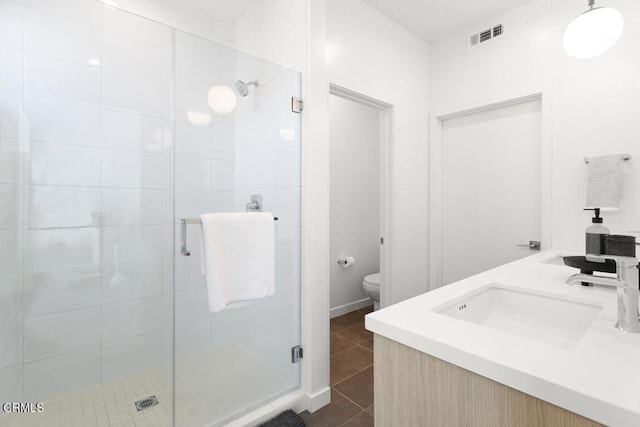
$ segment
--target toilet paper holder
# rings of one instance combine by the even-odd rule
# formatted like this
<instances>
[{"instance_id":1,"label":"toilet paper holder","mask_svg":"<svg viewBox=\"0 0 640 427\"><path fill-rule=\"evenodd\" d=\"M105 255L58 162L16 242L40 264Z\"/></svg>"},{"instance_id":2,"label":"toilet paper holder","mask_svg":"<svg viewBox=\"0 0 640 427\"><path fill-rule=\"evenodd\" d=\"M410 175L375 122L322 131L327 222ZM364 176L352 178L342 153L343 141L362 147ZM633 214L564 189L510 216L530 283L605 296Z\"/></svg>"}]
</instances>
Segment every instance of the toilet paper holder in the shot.
<instances>
[{"instance_id":1,"label":"toilet paper holder","mask_svg":"<svg viewBox=\"0 0 640 427\"><path fill-rule=\"evenodd\" d=\"M342 257L338 258L337 262L341 267L346 269L351 267L355 264L356 260L355 257L351 256L344 256L346 257Z\"/></svg>"}]
</instances>

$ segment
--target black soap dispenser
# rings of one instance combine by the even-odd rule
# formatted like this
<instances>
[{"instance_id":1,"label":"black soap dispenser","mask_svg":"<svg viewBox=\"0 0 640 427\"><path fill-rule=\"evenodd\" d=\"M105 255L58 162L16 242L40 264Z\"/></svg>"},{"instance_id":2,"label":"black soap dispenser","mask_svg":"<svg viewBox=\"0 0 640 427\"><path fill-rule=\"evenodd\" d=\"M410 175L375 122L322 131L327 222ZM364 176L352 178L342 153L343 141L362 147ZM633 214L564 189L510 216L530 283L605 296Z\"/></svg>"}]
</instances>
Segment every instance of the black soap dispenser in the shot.
<instances>
[{"instance_id":1,"label":"black soap dispenser","mask_svg":"<svg viewBox=\"0 0 640 427\"><path fill-rule=\"evenodd\" d=\"M586 254L605 254L605 237L610 234L609 229L602 224L603 220L600 216L600 208L587 208L586 210L593 210L595 215L592 219L592 225L586 229Z\"/></svg>"}]
</instances>

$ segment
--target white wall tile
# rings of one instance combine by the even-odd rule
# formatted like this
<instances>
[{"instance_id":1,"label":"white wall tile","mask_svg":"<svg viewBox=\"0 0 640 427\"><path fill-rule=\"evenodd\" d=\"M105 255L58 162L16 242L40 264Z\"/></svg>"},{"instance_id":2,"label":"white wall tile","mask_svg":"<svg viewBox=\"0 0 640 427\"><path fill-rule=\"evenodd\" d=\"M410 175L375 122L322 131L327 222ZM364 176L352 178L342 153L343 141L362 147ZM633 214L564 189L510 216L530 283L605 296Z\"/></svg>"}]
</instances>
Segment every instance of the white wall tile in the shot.
<instances>
[{"instance_id":1,"label":"white wall tile","mask_svg":"<svg viewBox=\"0 0 640 427\"><path fill-rule=\"evenodd\" d=\"M279 225L275 229L276 250L275 254L276 262L297 268L301 267L300 249L301 245L301 228Z\"/></svg>"},{"instance_id":2,"label":"white wall tile","mask_svg":"<svg viewBox=\"0 0 640 427\"><path fill-rule=\"evenodd\" d=\"M161 363L162 347L162 337L160 332L144 335L103 344L102 349L102 372L101 379L103 382L112 380L141 371L144 371Z\"/></svg>"},{"instance_id":3,"label":"white wall tile","mask_svg":"<svg viewBox=\"0 0 640 427\"><path fill-rule=\"evenodd\" d=\"M283 264L276 264L276 281L274 297L279 299L293 307L300 308L300 294L301 276L300 269Z\"/></svg>"},{"instance_id":4,"label":"white wall tile","mask_svg":"<svg viewBox=\"0 0 640 427\"><path fill-rule=\"evenodd\" d=\"M175 135L175 151L178 156L186 156L210 159L213 151L212 147L213 131L211 124L204 126L196 126L187 122L176 122Z\"/></svg>"},{"instance_id":5,"label":"white wall tile","mask_svg":"<svg viewBox=\"0 0 640 427\"><path fill-rule=\"evenodd\" d=\"M24 279L24 288L23 303L25 316L38 316L55 313L59 313L100 306L100 291L101 281L100 270L98 266L90 267L66 270L60 270L30 275L26 275Z\"/></svg>"},{"instance_id":6,"label":"white wall tile","mask_svg":"<svg viewBox=\"0 0 640 427\"><path fill-rule=\"evenodd\" d=\"M98 345L100 341L100 311L98 307L64 312L33 317L25 317L24 322L24 356L25 362L33 361L52 356L89 348Z\"/></svg>"},{"instance_id":7,"label":"white wall tile","mask_svg":"<svg viewBox=\"0 0 640 427\"><path fill-rule=\"evenodd\" d=\"M140 258L141 262L150 261L157 261L163 259L163 255L164 227L160 225L147 225L141 227L141 235Z\"/></svg>"},{"instance_id":8,"label":"white wall tile","mask_svg":"<svg viewBox=\"0 0 640 427\"><path fill-rule=\"evenodd\" d=\"M206 319L210 315L206 288L202 287L203 288L192 289L184 291L176 292L175 311L176 325L182 325L196 321Z\"/></svg>"},{"instance_id":9,"label":"white wall tile","mask_svg":"<svg viewBox=\"0 0 640 427\"><path fill-rule=\"evenodd\" d=\"M92 105L100 105L100 70L93 66L79 64L59 59L32 54L25 54L25 93L29 96L47 97L77 102Z\"/></svg>"},{"instance_id":10,"label":"white wall tile","mask_svg":"<svg viewBox=\"0 0 640 427\"><path fill-rule=\"evenodd\" d=\"M18 93L22 93L24 86L24 61L23 52L19 49L4 46L0 46L0 63L5 64L10 64L12 66L0 67L0 90Z\"/></svg>"},{"instance_id":11,"label":"white wall tile","mask_svg":"<svg viewBox=\"0 0 640 427\"><path fill-rule=\"evenodd\" d=\"M41 185L95 186L100 186L100 150L97 148L45 143L31 143L31 150L30 175L32 184Z\"/></svg>"},{"instance_id":12,"label":"white wall tile","mask_svg":"<svg viewBox=\"0 0 640 427\"><path fill-rule=\"evenodd\" d=\"M20 152L20 143L16 140L0 138L0 183L9 184L16 184L23 183L23 176L24 154Z\"/></svg>"},{"instance_id":13,"label":"white wall tile","mask_svg":"<svg viewBox=\"0 0 640 427\"><path fill-rule=\"evenodd\" d=\"M212 328L210 320L202 320L184 325L176 326L175 335L176 357L179 358L203 352L211 349L211 330Z\"/></svg>"},{"instance_id":14,"label":"white wall tile","mask_svg":"<svg viewBox=\"0 0 640 427\"><path fill-rule=\"evenodd\" d=\"M226 160L213 160L212 164L213 169L212 186L213 191L234 191L234 163Z\"/></svg>"},{"instance_id":15,"label":"white wall tile","mask_svg":"<svg viewBox=\"0 0 640 427\"><path fill-rule=\"evenodd\" d=\"M210 160L190 157L182 157L176 156L175 161L175 186L176 190L209 190L211 187L211 164Z\"/></svg>"},{"instance_id":16,"label":"white wall tile","mask_svg":"<svg viewBox=\"0 0 640 427\"><path fill-rule=\"evenodd\" d=\"M190 92L180 89L176 89L175 94L175 102L174 106L175 112L175 120L178 121L191 124L188 114L190 112L205 113L210 114L211 110L208 104L207 97L207 92ZM216 115L214 114L211 121L215 120ZM231 112L227 117L232 115Z\"/></svg>"},{"instance_id":17,"label":"white wall tile","mask_svg":"<svg viewBox=\"0 0 640 427\"><path fill-rule=\"evenodd\" d=\"M300 147L296 146L283 150L278 151L277 162L277 185L280 187L295 186L300 186L301 167Z\"/></svg>"},{"instance_id":18,"label":"white wall tile","mask_svg":"<svg viewBox=\"0 0 640 427\"><path fill-rule=\"evenodd\" d=\"M104 71L108 71L123 76L127 76L133 79L146 81L161 82L163 69L162 56L162 51L160 47L156 47L148 44L114 34L105 33L103 37L103 57L102 66Z\"/></svg>"},{"instance_id":19,"label":"white wall tile","mask_svg":"<svg viewBox=\"0 0 640 427\"><path fill-rule=\"evenodd\" d=\"M169 330L173 328L174 311L173 310L173 294L166 294L162 296L162 330Z\"/></svg>"},{"instance_id":20,"label":"white wall tile","mask_svg":"<svg viewBox=\"0 0 640 427\"><path fill-rule=\"evenodd\" d=\"M202 256L198 242L194 242L195 246L190 243L190 248L192 251L192 256L188 257L177 257L175 263L175 287L176 291L182 291L194 289L202 289L206 288L206 279L201 269ZM183 296L178 299L182 303L186 297ZM180 319L185 322L188 320Z\"/></svg>"},{"instance_id":21,"label":"white wall tile","mask_svg":"<svg viewBox=\"0 0 640 427\"><path fill-rule=\"evenodd\" d=\"M137 226L115 226L113 227L104 227L102 231L102 265L111 265L121 263L134 263L139 261L140 257L140 249L142 236L141 227Z\"/></svg>"},{"instance_id":22,"label":"white wall tile","mask_svg":"<svg viewBox=\"0 0 640 427\"><path fill-rule=\"evenodd\" d=\"M19 48L23 48L24 38L24 5L22 1L6 0L0 0L0 45Z\"/></svg>"},{"instance_id":23,"label":"white wall tile","mask_svg":"<svg viewBox=\"0 0 640 427\"><path fill-rule=\"evenodd\" d=\"M163 190L145 189L142 190L141 211L141 225L154 225L163 223Z\"/></svg>"},{"instance_id":24,"label":"white wall tile","mask_svg":"<svg viewBox=\"0 0 640 427\"><path fill-rule=\"evenodd\" d=\"M89 349L49 358L30 363L24 364L24 381L23 400L32 402L45 401L54 397L67 394L79 390L87 388L100 382L100 347Z\"/></svg>"},{"instance_id":25,"label":"white wall tile","mask_svg":"<svg viewBox=\"0 0 640 427\"><path fill-rule=\"evenodd\" d=\"M15 321L19 319L22 314L22 276L0 276L0 323Z\"/></svg>"},{"instance_id":26,"label":"white wall tile","mask_svg":"<svg viewBox=\"0 0 640 427\"><path fill-rule=\"evenodd\" d=\"M102 308L102 342L105 343L158 331L161 329L162 311L162 297L153 297L106 305Z\"/></svg>"},{"instance_id":27,"label":"white wall tile","mask_svg":"<svg viewBox=\"0 0 640 427\"><path fill-rule=\"evenodd\" d=\"M22 255L23 247L23 230L12 230L10 231L0 231L0 276L14 275L22 273L23 259Z\"/></svg>"},{"instance_id":28,"label":"white wall tile","mask_svg":"<svg viewBox=\"0 0 640 427\"><path fill-rule=\"evenodd\" d=\"M213 159L229 160L233 161L235 157L235 118L215 117L212 122L213 132Z\"/></svg>"},{"instance_id":29,"label":"white wall tile","mask_svg":"<svg viewBox=\"0 0 640 427\"><path fill-rule=\"evenodd\" d=\"M28 130L25 124L23 108L23 95L5 92L0 91L0 137L16 139L22 137L24 138L28 136Z\"/></svg>"},{"instance_id":30,"label":"white wall tile","mask_svg":"<svg viewBox=\"0 0 640 427\"><path fill-rule=\"evenodd\" d=\"M163 183L171 178L169 170L168 171L163 163L168 156L163 156L159 154L142 153L141 158L141 187L147 189L156 189L163 188Z\"/></svg>"},{"instance_id":31,"label":"white wall tile","mask_svg":"<svg viewBox=\"0 0 640 427\"><path fill-rule=\"evenodd\" d=\"M175 210L177 218L197 218L202 214L207 213L211 211L211 204L210 193L206 191L194 190L176 190L175 195Z\"/></svg>"},{"instance_id":32,"label":"white wall tile","mask_svg":"<svg viewBox=\"0 0 640 427\"><path fill-rule=\"evenodd\" d=\"M204 59L178 53L175 59L176 76L175 74L176 87L185 91L207 93L213 83L213 62L209 59ZM215 66L220 67L227 64L220 63Z\"/></svg>"},{"instance_id":33,"label":"white wall tile","mask_svg":"<svg viewBox=\"0 0 640 427\"><path fill-rule=\"evenodd\" d=\"M40 228L57 227L100 226L99 222L101 209L100 188L31 186L29 197L29 228L36 229Z\"/></svg>"},{"instance_id":34,"label":"white wall tile","mask_svg":"<svg viewBox=\"0 0 640 427\"><path fill-rule=\"evenodd\" d=\"M117 8L106 6L103 10L103 31L109 33L117 34L126 37L158 47L162 47L162 25L155 22ZM126 8L125 4L120 6Z\"/></svg>"},{"instance_id":35,"label":"white wall tile","mask_svg":"<svg viewBox=\"0 0 640 427\"><path fill-rule=\"evenodd\" d=\"M160 119L106 109L102 111L103 123L103 147L113 149L131 151L162 152L162 120Z\"/></svg>"},{"instance_id":36,"label":"white wall tile","mask_svg":"<svg viewBox=\"0 0 640 427\"><path fill-rule=\"evenodd\" d=\"M21 366L14 366L9 368L0 369L0 401L5 402L18 402L22 401L22 370Z\"/></svg>"},{"instance_id":37,"label":"white wall tile","mask_svg":"<svg viewBox=\"0 0 640 427\"><path fill-rule=\"evenodd\" d=\"M10 321L12 322L0 323L0 342L2 342L2 346L0 346L0 368L4 368L19 364L22 362L22 326L20 321Z\"/></svg>"},{"instance_id":38,"label":"white wall tile","mask_svg":"<svg viewBox=\"0 0 640 427\"><path fill-rule=\"evenodd\" d=\"M101 21L98 4L91 4L87 3L80 9L75 10L69 15L65 15L57 8L42 1L27 1L25 13L25 47L27 52L50 56L84 64L88 64L90 60L99 60L101 55ZM81 15L83 8L85 13Z\"/></svg>"},{"instance_id":39,"label":"white wall tile","mask_svg":"<svg viewBox=\"0 0 640 427\"><path fill-rule=\"evenodd\" d=\"M102 149L102 185L105 187L130 188L139 188L141 184L141 152L123 151Z\"/></svg>"},{"instance_id":40,"label":"white wall tile","mask_svg":"<svg viewBox=\"0 0 640 427\"><path fill-rule=\"evenodd\" d=\"M162 274L161 261L156 262L123 264L102 267L102 303L106 304L159 295L162 295Z\"/></svg>"},{"instance_id":41,"label":"white wall tile","mask_svg":"<svg viewBox=\"0 0 640 427\"><path fill-rule=\"evenodd\" d=\"M29 122L30 136L32 140L47 142L92 146L101 146L101 126L100 109L96 107L63 101L33 97L27 97L25 108L26 114Z\"/></svg>"},{"instance_id":42,"label":"white wall tile","mask_svg":"<svg viewBox=\"0 0 640 427\"><path fill-rule=\"evenodd\" d=\"M102 188L102 210L104 214L103 224L106 226L130 226L139 225L141 222L142 199L141 190L137 189Z\"/></svg>"},{"instance_id":43,"label":"white wall tile","mask_svg":"<svg viewBox=\"0 0 640 427\"><path fill-rule=\"evenodd\" d=\"M113 72L103 71L103 103L105 107L136 114L159 118L163 117L162 110L163 106L162 101L162 84L157 82L132 78L120 75Z\"/></svg>"},{"instance_id":44,"label":"white wall tile","mask_svg":"<svg viewBox=\"0 0 640 427\"><path fill-rule=\"evenodd\" d=\"M278 225L297 226L301 225L301 187L281 187L276 190L276 201L274 205L274 215L279 217Z\"/></svg>"},{"instance_id":45,"label":"white wall tile","mask_svg":"<svg viewBox=\"0 0 640 427\"><path fill-rule=\"evenodd\" d=\"M206 61L211 61L213 52L211 42L205 39L183 31L177 31L175 35L175 44L177 53L186 55Z\"/></svg>"},{"instance_id":46,"label":"white wall tile","mask_svg":"<svg viewBox=\"0 0 640 427\"><path fill-rule=\"evenodd\" d=\"M212 192L212 205L211 212L234 212L234 192Z\"/></svg>"},{"instance_id":47,"label":"white wall tile","mask_svg":"<svg viewBox=\"0 0 640 427\"><path fill-rule=\"evenodd\" d=\"M0 206L3 206L0 210L0 229L18 229L23 227L22 215L23 205L23 187L18 185L0 184Z\"/></svg>"},{"instance_id":48,"label":"white wall tile","mask_svg":"<svg viewBox=\"0 0 640 427\"><path fill-rule=\"evenodd\" d=\"M59 269L67 269L75 267L85 267L98 265L100 261L100 230L96 228L82 228L76 229L32 230L27 233L26 270L31 273L39 273Z\"/></svg>"},{"instance_id":49,"label":"white wall tile","mask_svg":"<svg viewBox=\"0 0 640 427\"><path fill-rule=\"evenodd\" d=\"M245 169L246 183L245 181L246 188L271 188L276 187L277 179L280 175L277 159L276 152L272 152L261 156L249 158L245 165L239 166Z\"/></svg>"}]
</instances>

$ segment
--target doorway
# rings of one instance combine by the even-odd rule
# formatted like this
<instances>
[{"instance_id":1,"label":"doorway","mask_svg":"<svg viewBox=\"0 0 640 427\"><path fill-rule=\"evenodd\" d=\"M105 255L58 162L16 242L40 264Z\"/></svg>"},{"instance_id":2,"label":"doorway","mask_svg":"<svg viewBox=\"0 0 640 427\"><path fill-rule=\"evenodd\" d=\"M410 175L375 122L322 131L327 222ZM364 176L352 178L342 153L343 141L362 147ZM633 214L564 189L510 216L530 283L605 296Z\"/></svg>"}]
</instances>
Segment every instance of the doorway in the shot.
<instances>
[{"instance_id":1,"label":"doorway","mask_svg":"<svg viewBox=\"0 0 640 427\"><path fill-rule=\"evenodd\" d=\"M392 106L383 102L335 85L330 85L330 202L330 246L331 308L330 317L336 317L362 308L372 304L361 284L365 276L380 273L380 304L382 308L389 300L391 282L390 253L384 241L389 241L391 233L391 154ZM340 263L346 259L355 263L345 266Z\"/></svg>"}]
</instances>

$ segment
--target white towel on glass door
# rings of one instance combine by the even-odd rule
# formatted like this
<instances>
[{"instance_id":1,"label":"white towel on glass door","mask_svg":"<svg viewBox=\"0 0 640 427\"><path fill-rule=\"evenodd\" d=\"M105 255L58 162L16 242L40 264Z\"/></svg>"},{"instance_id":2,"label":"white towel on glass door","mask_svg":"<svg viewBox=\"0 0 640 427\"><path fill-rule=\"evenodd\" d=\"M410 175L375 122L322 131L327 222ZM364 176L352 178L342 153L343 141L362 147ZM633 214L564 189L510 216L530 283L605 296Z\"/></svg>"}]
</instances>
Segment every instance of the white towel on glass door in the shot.
<instances>
[{"instance_id":1,"label":"white towel on glass door","mask_svg":"<svg viewBox=\"0 0 640 427\"><path fill-rule=\"evenodd\" d=\"M215 312L228 308L246 305L274 294L275 288L275 244L274 217L269 213L257 213L213 213L200 216L203 228L204 264L210 310Z\"/></svg>"},{"instance_id":2,"label":"white towel on glass door","mask_svg":"<svg viewBox=\"0 0 640 427\"><path fill-rule=\"evenodd\" d=\"M622 184L623 178L621 168L622 156L619 154L610 154L587 157L588 165L588 172L586 208L619 208L622 195Z\"/></svg>"}]
</instances>

